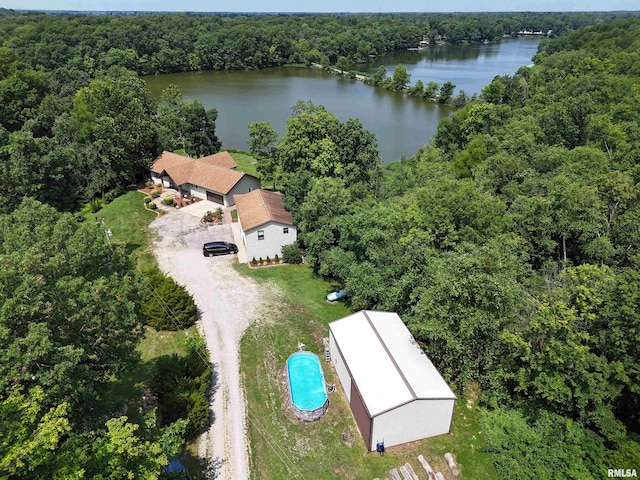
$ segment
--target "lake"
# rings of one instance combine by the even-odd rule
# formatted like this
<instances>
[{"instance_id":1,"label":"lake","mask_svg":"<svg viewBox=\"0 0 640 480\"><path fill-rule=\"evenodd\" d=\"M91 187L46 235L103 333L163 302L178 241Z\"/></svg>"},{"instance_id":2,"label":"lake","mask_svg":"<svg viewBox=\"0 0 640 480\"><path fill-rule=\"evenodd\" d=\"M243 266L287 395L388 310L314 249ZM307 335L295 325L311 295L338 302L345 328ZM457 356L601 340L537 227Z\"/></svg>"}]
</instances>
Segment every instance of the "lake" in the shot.
<instances>
[{"instance_id":1,"label":"lake","mask_svg":"<svg viewBox=\"0 0 640 480\"><path fill-rule=\"evenodd\" d=\"M376 135L381 156L385 164L413 154L435 134L439 122L453 113L452 108L367 85L359 81L342 78L312 68L278 67L256 71L222 71L192 72L143 77L153 96L158 98L162 90L170 84L177 85L186 99L199 100L207 109L215 107L219 112L215 130L225 149L247 150L248 129L247 124L254 121L268 121L274 129L283 134L292 106L299 100L309 100L324 107L342 121L357 117L366 128ZM411 85L419 79L426 83L433 80L440 84L450 81L456 84L455 96L462 89L469 95L477 93L497 75L514 74L521 66L531 64L531 58L536 53L539 39L520 38L503 40L497 44L432 46L424 50L397 52L375 58L370 64L357 66L359 70L375 72L379 65L384 65L390 77L397 63L402 63L411 75Z\"/></svg>"}]
</instances>

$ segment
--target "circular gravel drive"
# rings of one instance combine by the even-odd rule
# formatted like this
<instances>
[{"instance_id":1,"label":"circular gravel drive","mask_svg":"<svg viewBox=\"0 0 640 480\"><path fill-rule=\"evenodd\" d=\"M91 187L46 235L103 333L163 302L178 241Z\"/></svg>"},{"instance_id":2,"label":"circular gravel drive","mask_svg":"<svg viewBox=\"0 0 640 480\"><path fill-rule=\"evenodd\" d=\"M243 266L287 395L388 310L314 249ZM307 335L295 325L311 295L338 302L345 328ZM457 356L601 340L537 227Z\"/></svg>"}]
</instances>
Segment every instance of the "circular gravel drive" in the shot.
<instances>
[{"instance_id":1,"label":"circular gravel drive","mask_svg":"<svg viewBox=\"0 0 640 480\"><path fill-rule=\"evenodd\" d=\"M200 456L221 464L217 478L232 480L248 479L249 474L245 433L245 406L239 370L238 344L244 331L256 317L267 296L266 291L252 280L238 273L232 266L237 260L235 255L204 257L202 251L202 243L216 240L233 242L231 225L203 226L199 224L200 214L197 210L187 207L172 212L155 220L150 226L156 237L154 241L154 251L160 268L179 283L185 286L192 295L202 315L200 322L215 370L217 383L212 408L214 415L213 425L200 441Z\"/></svg>"}]
</instances>

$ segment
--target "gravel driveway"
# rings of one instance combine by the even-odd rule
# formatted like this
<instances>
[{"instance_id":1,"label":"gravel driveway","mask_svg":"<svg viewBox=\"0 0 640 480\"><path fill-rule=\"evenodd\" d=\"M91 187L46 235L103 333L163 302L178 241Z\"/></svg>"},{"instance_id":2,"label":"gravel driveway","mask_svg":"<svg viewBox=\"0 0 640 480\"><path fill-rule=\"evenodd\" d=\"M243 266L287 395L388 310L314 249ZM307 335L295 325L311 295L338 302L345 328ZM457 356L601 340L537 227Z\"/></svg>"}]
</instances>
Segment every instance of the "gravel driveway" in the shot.
<instances>
[{"instance_id":1,"label":"gravel driveway","mask_svg":"<svg viewBox=\"0 0 640 480\"><path fill-rule=\"evenodd\" d=\"M219 240L233 242L231 225L205 226L199 225L200 211L187 207L172 212L155 220L149 227L155 234L154 251L160 268L188 290L194 297L196 303L202 314L200 324L216 370L217 388L212 405L215 420L209 431L202 436L199 455L212 461L222 461L217 479L234 480L248 479L249 475L245 431L245 406L239 371L238 344L244 331L256 317L268 294L264 289L250 279L239 274L232 266L237 260L235 254L208 258L202 255L202 243Z\"/></svg>"}]
</instances>

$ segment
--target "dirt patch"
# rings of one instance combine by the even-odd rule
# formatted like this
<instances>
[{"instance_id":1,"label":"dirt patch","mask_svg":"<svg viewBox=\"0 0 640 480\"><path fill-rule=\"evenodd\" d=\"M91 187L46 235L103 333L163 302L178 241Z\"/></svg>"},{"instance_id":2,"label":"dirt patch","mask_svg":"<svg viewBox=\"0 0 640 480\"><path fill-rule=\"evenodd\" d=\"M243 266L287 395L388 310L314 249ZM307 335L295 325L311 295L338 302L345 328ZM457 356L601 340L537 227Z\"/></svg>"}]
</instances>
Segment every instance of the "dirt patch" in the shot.
<instances>
[{"instance_id":1,"label":"dirt patch","mask_svg":"<svg viewBox=\"0 0 640 480\"><path fill-rule=\"evenodd\" d=\"M198 218L186 213L186 209L174 211L153 221L150 228L155 232L154 251L161 269L185 287L193 296L202 315L199 326L205 337L218 380L217 389L211 405L215 420L209 431L200 439L199 448L200 456L220 465L217 478L233 480L249 478L245 420L245 404L239 369L238 345L244 331L254 320L263 317L262 310L274 309L273 290L264 288L234 269L235 256L203 257L201 244L212 241L233 241L231 226L201 226Z\"/></svg>"}]
</instances>

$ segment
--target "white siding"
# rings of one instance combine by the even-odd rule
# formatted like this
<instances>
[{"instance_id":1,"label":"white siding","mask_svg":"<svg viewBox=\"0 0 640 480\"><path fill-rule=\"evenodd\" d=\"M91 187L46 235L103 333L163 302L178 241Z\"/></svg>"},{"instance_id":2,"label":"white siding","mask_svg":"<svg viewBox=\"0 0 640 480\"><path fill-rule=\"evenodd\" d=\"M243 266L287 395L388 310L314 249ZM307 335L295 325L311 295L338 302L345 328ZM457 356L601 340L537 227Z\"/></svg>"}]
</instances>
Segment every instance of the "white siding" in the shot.
<instances>
[{"instance_id":1,"label":"white siding","mask_svg":"<svg viewBox=\"0 0 640 480\"><path fill-rule=\"evenodd\" d=\"M297 231L295 226L279 224L281 223L270 222L264 225L260 226L248 231L243 231L246 243L247 261L251 261L255 257L257 261L261 256L264 261L268 255L273 260L276 254L282 258L282 246L290 244L295 242L297 238ZM264 239L259 241L258 237L258 231L264 231ZM283 228L288 228L288 234L283 234Z\"/></svg>"},{"instance_id":2,"label":"white siding","mask_svg":"<svg viewBox=\"0 0 640 480\"><path fill-rule=\"evenodd\" d=\"M370 449L375 449L376 442L383 441L386 447L444 434L449 433L452 419L455 400L451 399L440 400L435 399L416 400L375 417L374 416Z\"/></svg>"},{"instance_id":3,"label":"white siding","mask_svg":"<svg viewBox=\"0 0 640 480\"><path fill-rule=\"evenodd\" d=\"M172 182L170 177L168 176L163 176L162 179L162 185L167 188L171 188L172 186Z\"/></svg>"},{"instance_id":4,"label":"white siding","mask_svg":"<svg viewBox=\"0 0 640 480\"><path fill-rule=\"evenodd\" d=\"M330 356L340 380L341 386L348 401L350 401L351 385L351 379L343 359L337 347L333 334L330 332L329 340Z\"/></svg>"},{"instance_id":5,"label":"white siding","mask_svg":"<svg viewBox=\"0 0 640 480\"><path fill-rule=\"evenodd\" d=\"M192 196L197 198L204 199L206 200L207 196L206 194L206 190L204 188L196 186L197 185L191 185L191 187L190 191Z\"/></svg>"},{"instance_id":6,"label":"white siding","mask_svg":"<svg viewBox=\"0 0 640 480\"><path fill-rule=\"evenodd\" d=\"M254 190L260 189L260 181L255 177L248 175L244 175L232 188L225 196L224 203L225 201L225 207L235 205L235 201L233 196L239 194L244 194Z\"/></svg>"},{"instance_id":7,"label":"white siding","mask_svg":"<svg viewBox=\"0 0 640 480\"><path fill-rule=\"evenodd\" d=\"M162 180L160 176L157 174L153 172L151 174L151 178L152 182L156 185L160 185L162 184Z\"/></svg>"}]
</instances>

